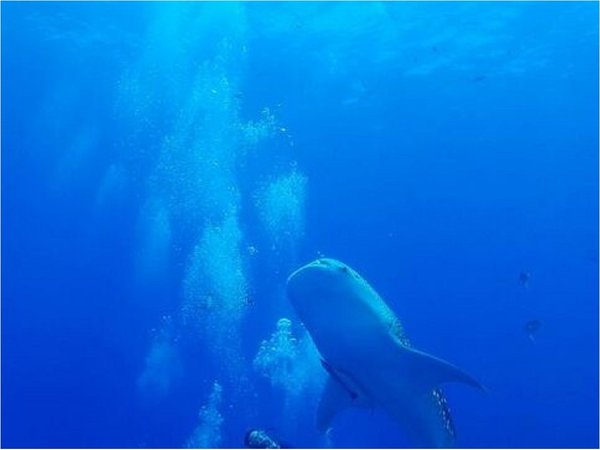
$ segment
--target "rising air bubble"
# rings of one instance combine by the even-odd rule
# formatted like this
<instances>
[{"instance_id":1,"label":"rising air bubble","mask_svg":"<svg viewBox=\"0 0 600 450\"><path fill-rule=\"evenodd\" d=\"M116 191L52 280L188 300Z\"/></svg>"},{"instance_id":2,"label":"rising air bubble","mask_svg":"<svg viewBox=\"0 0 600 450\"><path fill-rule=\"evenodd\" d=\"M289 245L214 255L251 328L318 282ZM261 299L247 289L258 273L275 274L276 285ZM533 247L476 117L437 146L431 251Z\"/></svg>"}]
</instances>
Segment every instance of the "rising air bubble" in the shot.
<instances>
[{"instance_id":1,"label":"rising air bubble","mask_svg":"<svg viewBox=\"0 0 600 450\"><path fill-rule=\"evenodd\" d=\"M305 217L306 177L294 168L290 173L283 175L271 182L268 186L258 193L256 203L262 224L272 244L276 249L287 248L293 251L297 243L304 233Z\"/></svg>"},{"instance_id":2,"label":"rising air bubble","mask_svg":"<svg viewBox=\"0 0 600 450\"><path fill-rule=\"evenodd\" d=\"M296 338L292 331L292 321L286 318L282 318L277 321L276 329L268 340L262 341L253 362L254 369L264 377L268 379L273 387L283 390L287 397L296 397L318 385L320 381L319 375L322 371L319 366L319 359L318 354L311 340L306 334L300 338Z\"/></svg>"},{"instance_id":3,"label":"rising air bubble","mask_svg":"<svg viewBox=\"0 0 600 450\"><path fill-rule=\"evenodd\" d=\"M199 424L186 443L185 448L218 448L222 441L222 427L224 420L220 410L222 402L222 386L215 380L207 403L200 408L199 417Z\"/></svg>"},{"instance_id":4,"label":"rising air bubble","mask_svg":"<svg viewBox=\"0 0 600 450\"><path fill-rule=\"evenodd\" d=\"M179 379L182 374L182 367L178 352L175 346L175 340L173 336L172 323L171 318L167 316L163 318L162 327L154 338L147 356L146 356L144 369L137 382L138 389L144 398L152 400L159 400L168 395L174 383Z\"/></svg>"}]
</instances>

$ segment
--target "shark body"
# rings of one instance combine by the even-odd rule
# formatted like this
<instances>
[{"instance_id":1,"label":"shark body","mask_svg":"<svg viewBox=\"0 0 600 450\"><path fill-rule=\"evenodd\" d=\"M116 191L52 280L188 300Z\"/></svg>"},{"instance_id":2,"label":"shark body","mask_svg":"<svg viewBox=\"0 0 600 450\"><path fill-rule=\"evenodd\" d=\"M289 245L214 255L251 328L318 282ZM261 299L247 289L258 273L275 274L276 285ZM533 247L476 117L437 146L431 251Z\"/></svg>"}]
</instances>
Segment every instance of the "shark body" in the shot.
<instances>
[{"instance_id":1,"label":"shark body","mask_svg":"<svg viewBox=\"0 0 600 450\"><path fill-rule=\"evenodd\" d=\"M402 424L413 445L427 447L452 447L455 441L455 433L447 402L439 387L441 383L452 381L462 382L478 388L483 388L475 379L450 363L412 348L396 315L370 285L356 272L345 264L333 259L321 258L298 269L287 280L287 294L297 313L310 334L322 357L322 365L329 375L317 411L317 426L320 431L327 431L337 413L349 407L367 408L380 407Z\"/></svg>"}]
</instances>

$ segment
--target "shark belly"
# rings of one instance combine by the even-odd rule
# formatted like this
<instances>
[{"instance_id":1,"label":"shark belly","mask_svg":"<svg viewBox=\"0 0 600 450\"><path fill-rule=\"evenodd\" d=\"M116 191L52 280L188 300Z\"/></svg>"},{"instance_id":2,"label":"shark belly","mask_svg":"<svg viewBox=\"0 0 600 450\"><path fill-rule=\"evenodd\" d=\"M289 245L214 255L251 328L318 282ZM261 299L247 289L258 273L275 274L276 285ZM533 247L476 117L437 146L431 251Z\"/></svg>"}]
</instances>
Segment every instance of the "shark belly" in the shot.
<instances>
[{"instance_id":1,"label":"shark belly","mask_svg":"<svg viewBox=\"0 0 600 450\"><path fill-rule=\"evenodd\" d=\"M371 365L373 361L385 357L385 349L391 345L389 337L380 327L373 326L367 322L360 325L345 322L335 318L324 317L320 320L311 321L311 326L307 328L315 344L323 358L337 368L349 370L360 367L364 367L365 364Z\"/></svg>"}]
</instances>

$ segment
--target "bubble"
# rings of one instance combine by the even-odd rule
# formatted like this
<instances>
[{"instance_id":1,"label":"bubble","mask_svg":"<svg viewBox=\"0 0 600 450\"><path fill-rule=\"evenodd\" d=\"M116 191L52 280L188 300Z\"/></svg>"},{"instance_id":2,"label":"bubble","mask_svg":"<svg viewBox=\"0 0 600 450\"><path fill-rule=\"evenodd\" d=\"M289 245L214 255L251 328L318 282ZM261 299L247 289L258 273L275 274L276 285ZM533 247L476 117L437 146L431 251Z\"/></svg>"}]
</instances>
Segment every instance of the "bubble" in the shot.
<instances>
[{"instance_id":1,"label":"bubble","mask_svg":"<svg viewBox=\"0 0 600 450\"><path fill-rule=\"evenodd\" d=\"M215 448L219 447L222 441L222 428L224 419L220 411L222 400L222 387L216 380L213 384L207 403L200 408L199 415L199 424L185 444L185 448Z\"/></svg>"},{"instance_id":2,"label":"bubble","mask_svg":"<svg viewBox=\"0 0 600 450\"><path fill-rule=\"evenodd\" d=\"M241 250L242 233L236 216L229 216L220 224L206 226L198 244L194 248L183 282L183 291L184 301L190 306L198 305L225 320L225 326L234 318L238 318L243 311L243 306L248 294L248 290ZM207 315L203 313L192 319L202 320Z\"/></svg>"},{"instance_id":3,"label":"bubble","mask_svg":"<svg viewBox=\"0 0 600 450\"><path fill-rule=\"evenodd\" d=\"M173 385L181 376L183 371L178 352L175 346L175 340L173 337L172 324L169 316L163 319L162 327L158 331L152 342L148 355L146 356L144 369L137 381L137 386L140 392L145 398L153 400L160 400L168 395Z\"/></svg>"},{"instance_id":4,"label":"bubble","mask_svg":"<svg viewBox=\"0 0 600 450\"><path fill-rule=\"evenodd\" d=\"M246 144L252 146L256 145L266 139L273 136L276 130L276 123L274 115L271 112L269 108L264 108L261 113L261 118L257 121L249 121L242 127L242 131L244 138Z\"/></svg>"},{"instance_id":5,"label":"bubble","mask_svg":"<svg viewBox=\"0 0 600 450\"><path fill-rule=\"evenodd\" d=\"M254 369L261 375L269 380L272 386L283 391L289 397L296 397L319 385L321 370L317 351L309 337L305 335L302 339L295 337L292 331L292 321L287 318L282 318L277 321L276 329L268 340L263 340L253 361Z\"/></svg>"},{"instance_id":6,"label":"bubble","mask_svg":"<svg viewBox=\"0 0 600 450\"><path fill-rule=\"evenodd\" d=\"M294 168L289 174L282 175L269 184L266 188L258 193L256 203L261 222L270 240L276 248L288 248L293 249L304 233L305 217L306 177Z\"/></svg>"},{"instance_id":7,"label":"bubble","mask_svg":"<svg viewBox=\"0 0 600 450\"><path fill-rule=\"evenodd\" d=\"M243 359L241 351L240 324L248 304L248 288L242 244L242 235L237 216L232 214L219 224L207 224L198 243L193 250L183 280L183 304L181 310L184 323L189 329L196 331L220 364L221 368L227 370L232 379L241 375L243 368Z\"/></svg>"},{"instance_id":8,"label":"bubble","mask_svg":"<svg viewBox=\"0 0 600 450\"><path fill-rule=\"evenodd\" d=\"M98 189L95 202L96 208L109 208L114 205L117 201L121 199L124 190L127 183L127 178L125 168L119 164L111 164L106 171Z\"/></svg>"},{"instance_id":9,"label":"bubble","mask_svg":"<svg viewBox=\"0 0 600 450\"><path fill-rule=\"evenodd\" d=\"M172 232L170 215L163 202L158 199L150 198L146 203L140 212L138 220L138 246L136 262L136 268L137 278L144 283L154 283L164 275L167 269L170 259L172 236Z\"/></svg>"}]
</instances>

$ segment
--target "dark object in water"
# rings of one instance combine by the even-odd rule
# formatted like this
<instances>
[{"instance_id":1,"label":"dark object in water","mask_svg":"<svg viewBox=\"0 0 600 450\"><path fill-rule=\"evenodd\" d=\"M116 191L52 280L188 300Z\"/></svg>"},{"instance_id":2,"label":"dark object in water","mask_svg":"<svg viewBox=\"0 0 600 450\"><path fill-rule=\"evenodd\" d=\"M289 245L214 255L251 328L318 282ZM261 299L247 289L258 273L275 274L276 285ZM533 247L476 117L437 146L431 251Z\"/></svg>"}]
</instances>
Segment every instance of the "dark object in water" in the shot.
<instances>
[{"instance_id":1,"label":"dark object in water","mask_svg":"<svg viewBox=\"0 0 600 450\"><path fill-rule=\"evenodd\" d=\"M258 429L251 429L247 431L244 440L244 444L246 448L259 448L276 449L283 448L277 442L268 435L266 431Z\"/></svg>"},{"instance_id":2,"label":"dark object in water","mask_svg":"<svg viewBox=\"0 0 600 450\"><path fill-rule=\"evenodd\" d=\"M521 272L519 275L519 280L522 285L526 287L528 287L530 279L530 273L528 272Z\"/></svg>"},{"instance_id":3,"label":"dark object in water","mask_svg":"<svg viewBox=\"0 0 600 450\"><path fill-rule=\"evenodd\" d=\"M525 323L524 330L527 334L530 340L534 341L534 336L539 330L541 328L542 322L538 320L531 320Z\"/></svg>"}]
</instances>

